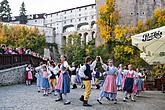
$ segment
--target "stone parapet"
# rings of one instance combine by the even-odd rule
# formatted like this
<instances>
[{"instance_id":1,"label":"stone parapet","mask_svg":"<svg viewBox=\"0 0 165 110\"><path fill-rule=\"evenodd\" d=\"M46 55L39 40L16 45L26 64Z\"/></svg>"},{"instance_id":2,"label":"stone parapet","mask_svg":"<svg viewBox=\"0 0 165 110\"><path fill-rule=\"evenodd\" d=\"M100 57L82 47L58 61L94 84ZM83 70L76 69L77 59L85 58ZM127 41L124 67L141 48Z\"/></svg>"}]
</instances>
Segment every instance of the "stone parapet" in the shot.
<instances>
[{"instance_id":1,"label":"stone parapet","mask_svg":"<svg viewBox=\"0 0 165 110\"><path fill-rule=\"evenodd\" d=\"M24 83L25 81L25 69L27 65L22 65L24 66L15 67L7 69L1 70L0 71L0 86L5 86L9 85L16 84Z\"/></svg>"}]
</instances>

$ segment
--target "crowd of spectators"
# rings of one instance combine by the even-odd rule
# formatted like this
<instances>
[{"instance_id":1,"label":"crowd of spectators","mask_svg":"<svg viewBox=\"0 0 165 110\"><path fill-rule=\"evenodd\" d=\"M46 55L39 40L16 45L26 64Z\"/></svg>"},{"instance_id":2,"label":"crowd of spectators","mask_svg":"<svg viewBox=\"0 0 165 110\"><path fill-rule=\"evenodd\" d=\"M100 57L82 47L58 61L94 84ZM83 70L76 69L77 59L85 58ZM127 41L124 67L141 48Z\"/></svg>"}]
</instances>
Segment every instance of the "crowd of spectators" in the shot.
<instances>
[{"instance_id":1,"label":"crowd of spectators","mask_svg":"<svg viewBox=\"0 0 165 110\"><path fill-rule=\"evenodd\" d=\"M3 44L1 45L0 46L0 54L12 54L25 55L25 54L28 55L26 54L31 55L38 57L40 57L40 55L38 53L34 52L29 49L23 48L17 47L19 48L12 48L7 46Z\"/></svg>"}]
</instances>

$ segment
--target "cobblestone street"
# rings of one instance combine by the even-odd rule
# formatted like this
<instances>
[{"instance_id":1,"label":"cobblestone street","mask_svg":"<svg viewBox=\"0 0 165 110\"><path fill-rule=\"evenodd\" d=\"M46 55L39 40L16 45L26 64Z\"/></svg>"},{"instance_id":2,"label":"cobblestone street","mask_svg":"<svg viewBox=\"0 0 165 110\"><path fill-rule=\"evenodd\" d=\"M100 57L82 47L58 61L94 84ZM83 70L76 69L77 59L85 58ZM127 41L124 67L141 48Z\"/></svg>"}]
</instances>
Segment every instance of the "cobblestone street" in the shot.
<instances>
[{"instance_id":1,"label":"cobblestone street","mask_svg":"<svg viewBox=\"0 0 165 110\"><path fill-rule=\"evenodd\" d=\"M12 86L0 87L0 110L164 110L165 108L165 94L164 94L159 91L147 91L140 96L141 97L136 98L136 102L131 102L130 100L127 102L123 102L122 99L122 92L118 92L118 104L114 105L113 102L103 99L103 103L101 106L96 100L99 95L100 90L92 89L92 92L90 98L89 103L93 105L91 108L87 107L83 107L81 102L78 100L80 96L83 92L83 90L79 88L77 89L71 90L71 92L69 95L70 101L71 99L71 104L69 105L65 105L64 106L62 102L55 102L54 100L56 97L52 94L48 96L44 97L42 95L44 94L40 93L37 93L37 89L35 85L28 86L22 85L14 85Z\"/></svg>"}]
</instances>

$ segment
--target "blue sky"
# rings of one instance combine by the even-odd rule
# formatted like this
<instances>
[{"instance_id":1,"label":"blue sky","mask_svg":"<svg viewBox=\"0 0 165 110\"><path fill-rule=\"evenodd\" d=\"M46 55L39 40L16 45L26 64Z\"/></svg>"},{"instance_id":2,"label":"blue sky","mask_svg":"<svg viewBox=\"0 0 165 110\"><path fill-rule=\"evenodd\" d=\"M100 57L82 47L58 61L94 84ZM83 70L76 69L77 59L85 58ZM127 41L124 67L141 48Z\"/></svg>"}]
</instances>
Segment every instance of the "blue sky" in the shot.
<instances>
[{"instance_id":1,"label":"blue sky","mask_svg":"<svg viewBox=\"0 0 165 110\"><path fill-rule=\"evenodd\" d=\"M24 1L25 3L26 8L27 12L27 14L31 14L44 13L49 13L59 11L65 9L74 8L74 7L86 5L95 3L95 0L8 0L9 2L9 4L12 10L12 15L19 15L19 10L22 2ZM1 3L2 0L0 0Z\"/></svg>"}]
</instances>

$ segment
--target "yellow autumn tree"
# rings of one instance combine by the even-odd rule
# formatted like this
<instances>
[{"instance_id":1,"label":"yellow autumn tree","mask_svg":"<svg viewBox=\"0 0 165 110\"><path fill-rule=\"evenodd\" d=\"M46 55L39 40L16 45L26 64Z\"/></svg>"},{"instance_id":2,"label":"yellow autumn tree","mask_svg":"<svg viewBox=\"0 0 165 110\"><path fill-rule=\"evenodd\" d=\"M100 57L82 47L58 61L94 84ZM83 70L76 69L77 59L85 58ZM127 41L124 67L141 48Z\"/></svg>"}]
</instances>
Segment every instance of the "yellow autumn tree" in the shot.
<instances>
[{"instance_id":1,"label":"yellow autumn tree","mask_svg":"<svg viewBox=\"0 0 165 110\"><path fill-rule=\"evenodd\" d=\"M110 41L111 40L113 40L115 36L114 33L115 26L117 25L120 17L119 14L119 12L115 10L115 4L114 0L106 0L106 5L104 5L100 6L100 11L99 9L100 14L99 12L100 17L97 22L98 26L99 24L100 30L100 35L104 40L106 43Z\"/></svg>"}]
</instances>

